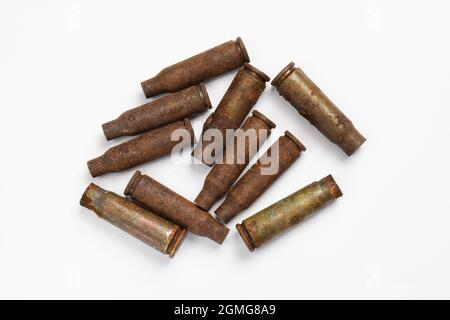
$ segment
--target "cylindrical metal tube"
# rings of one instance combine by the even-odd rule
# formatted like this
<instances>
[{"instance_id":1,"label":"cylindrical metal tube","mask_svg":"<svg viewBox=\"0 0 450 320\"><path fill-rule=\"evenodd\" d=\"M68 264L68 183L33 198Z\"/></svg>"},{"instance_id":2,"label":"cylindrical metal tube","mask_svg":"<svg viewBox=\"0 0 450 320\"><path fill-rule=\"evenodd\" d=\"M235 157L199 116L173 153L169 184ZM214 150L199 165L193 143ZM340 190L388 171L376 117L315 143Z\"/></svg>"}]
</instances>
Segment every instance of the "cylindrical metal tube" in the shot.
<instances>
[{"instance_id":1,"label":"cylindrical metal tube","mask_svg":"<svg viewBox=\"0 0 450 320\"><path fill-rule=\"evenodd\" d=\"M314 182L246 219L240 224L235 225L238 231L250 251L252 251L283 232L290 227L295 225L302 221L309 216L316 210L323 206L328 202L342 196L342 193L332 176L328 176L316 182Z\"/></svg>"},{"instance_id":2,"label":"cylindrical metal tube","mask_svg":"<svg viewBox=\"0 0 450 320\"><path fill-rule=\"evenodd\" d=\"M204 138L204 133L209 129L218 129L224 137L226 129L235 129L239 128L251 109L256 103L259 97L266 87L266 82L271 80L266 74L249 64L245 64L243 68L238 72L229 87L215 111L208 117L204 124L200 142L193 151L192 156L210 166L214 163L214 159L220 154L213 152L210 156L205 154L205 148L214 142L214 140L209 141Z\"/></svg>"},{"instance_id":3,"label":"cylindrical metal tube","mask_svg":"<svg viewBox=\"0 0 450 320\"><path fill-rule=\"evenodd\" d=\"M242 39L239 37L234 41L229 41L187 59L166 68L161 71L154 77L142 82L141 85L147 98L163 93L170 92L175 92L182 89L201 82L241 66L245 62L250 62L250 60Z\"/></svg>"},{"instance_id":4,"label":"cylindrical metal tube","mask_svg":"<svg viewBox=\"0 0 450 320\"><path fill-rule=\"evenodd\" d=\"M175 130L182 129L186 130L190 136L190 141L182 140L182 142L193 144L195 140L193 129L189 120L185 120L172 123L165 126L145 133L137 137L113 147L108 150L101 156L91 160L87 164L91 175L95 177L112 172L119 172L132 167L142 164L170 153L173 147L180 142L172 140L172 134Z\"/></svg>"},{"instance_id":5,"label":"cylindrical metal tube","mask_svg":"<svg viewBox=\"0 0 450 320\"><path fill-rule=\"evenodd\" d=\"M304 117L324 135L332 142L337 145L349 156L355 152L366 140L356 129L351 122L325 94L321 91L317 85L312 82L300 68L294 67L294 63L292 62L282 70L272 81L272 85L276 87L280 94Z\"/></svg>"},{"instance_id":6,"label":"cylindrical metal tube","mask_svg":"<svg viewBox=\"0 0 450 320\"><path fill-rule=\"evenodd\" d=\"M201 236L205 236L220 244L224 241L230 229L215 220L209 213L202 210L190 201L146 175L142 175L138 170L133 176L125 189L124 194L147 207L159 215L175 223L197 235Z\"/></svg>"},{"instance_id":7,"label":"cylindrical metal tube","mask_svg":"<svg viewBox=\"0 0 450 320\"><path fill-rule=\"evenodd\" d=\"M208 211L214 203L222 197L231 187L243 171L251 159L256 153L259 147L271 133L271 129L275 127L274 123L255 109L253 115L244 122L241 133L244 139L240 139L235 136L232 143L234 144L233 148L227 146L223 159L220 163L216 163L207 176L202 189L195 200L195 204ZM243 146L238 144L244 144Z\"/></svg>"},{"instance_id":8,"label":"cylindrical metal tube","mask_svg":"<svg viewBox=\"0 0 450 320\"><path fill-rule=\"evenodd\" d=\"M274 183L277 178L282 175L293 162L300 157L301 152L306 150L302 143L287 130L284 136L281 136L242 177L235 185L230 188L224 201L214 213L224 222L227 223L242 211L246 209Z\"/></svg>"},{"instance_id":9,"label":"cylindrical metal tube","mask_svg":"<svg viewBox=\"0 0 450 320\"><path fill-rule=\"evenodd\" d=\"M202 112L212 107L207 91L203 83L187 88L175 93L164 96L163 97L127 111L123 113L116 119L102 125L103 131L107 140L114 139L123 136L127 136L134 135L163 126L176 121L184 119L195 113Z\"/></svg>"},{"instance_id":10,"label":"cylindrical metal tube","mask_svg":"<svg viewBox=\"0 0 450 320\"><path fill-rule=\"evenodd\" d=\"M84 193L80 201L81 205L95 212L97 216L107 221L159 251L170 256L172 258L183 241L187 231L180 228L180 227L142 208L130 201L112 192L106 191L94 184L90 184Z\"/></svg>"}]
</instances>

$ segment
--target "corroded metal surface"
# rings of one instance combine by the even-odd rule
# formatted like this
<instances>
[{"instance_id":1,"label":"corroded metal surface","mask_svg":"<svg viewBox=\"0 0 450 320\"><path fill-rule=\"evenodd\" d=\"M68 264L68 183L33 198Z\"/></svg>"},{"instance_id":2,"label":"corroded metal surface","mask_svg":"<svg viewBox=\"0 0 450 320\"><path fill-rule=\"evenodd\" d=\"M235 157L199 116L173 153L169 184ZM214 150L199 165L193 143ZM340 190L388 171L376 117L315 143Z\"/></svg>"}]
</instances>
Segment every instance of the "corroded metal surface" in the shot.
<instances>
[{"instance_id":1,"label":"corroded metal surface","mask_svg":"<svg viewBox=\"0 0 450 320\"><path fill-rule=\"evenodd\" d=\"M249 64L245 64L243 68L238 72L215 111L209 116L205 122L200 140L202 141L196 147L192 155L206 164L211 166L215 159L209 159L204 155L204 151L207 146L215 141L208 141L204 139L204 134L207 129L217 129L221 131L224 138L226 129L235 129L239 128L251 109L256 103L261 94L264 90L266 86L266 82L271 79L261 71ZM220 154L213 154L213 158L219 155Z\"/></svg>"},{"instance_id":2,"label":"corroded metal surface","mask_svg":"<svg viewBox=\"0 0 450 320\"><path fill-rule=\"evenodd\" d=\"M185 236L186 232L178 226L142 208L130 201L111 192L106 191L94 184L90 184L84 193L80 201L81 205L95 212L97 216L107 221L159 251L172 257L175 255Z\"/></svg>"},{"instance_id":3,"label":"corroded metal surface","mask_svg":"<svg viewBox=\"0 0 450 320\"><path fill-rule=\"evenodd\" d=\"M190 87L145 104L122 113L118 118L102 125L103 131L107 140L114 139L123 136L135 135L143 132L157 128L176 121L184 119L195 113L202 112L212 107L207 91L203 83L202 84Z\"/></svg>"},{"instance_id":4,"label":"corroded metal surface","mask_svg":"<svg viewBox=\"0 0 450 320\"><path fill-rule=\"evenodd\" d=\"M355 152L366 140L356 129L351 122L338 108L306 75L300 68L294 67L294 63L292 62L282 70L275 78L271 84L276 87L280 94L304 117L324 135L332 142L337 145L349 156Z\"/></svg>"},{"instance_id":5,"label":"corroded metal surface","mask_svg":"<svg viewBox=\"0 0 450 320\"><path fill-rule=\"evenodd\" d=\"M160 157L167 154L171 153L173 147L179 143L179 141L172 141L171 136L174 131L178 129L183 129L188 131L192 140L188 143L193 144L195 140L194 133L189 119L172 123L165 126L145 133L133 139L113 147L106 151L103 155L87 162L88 168L92 176L95 177L112 172L119 172L124 170ZM189 141L183 141L186 143Z\"/></svg>"},{"instance_id":6,"label":"corroded metal surface","mask_svg":"<svg viewBox=\"0 0 450 320\"><path fill-rule=\"evenodd\" d=\"M290 227L295 225L302 221L309 216L316 210L323 206L328 202L342 196L341 191L331 175L326 177L305 187L250 217L244 220L241 224L237 224L236 228L250 251L252 251L283 232Z\"/></svg>"},{"instance_id":7,"label":"corroded metal surface","mask_svg":"<svg viewBox=\"0 0 450 320\"><path fill-rule=\"evenodd\" d=\"M171 92L175 92L187 87L191 86L241 66L246 62L250 62L248 54L241 38L239 37L234 41L229 41L187 59L166 68L161 71L154 77L142 82L141 85L147 98L163 93Z\"/></svg>"},{"instance_id":8,"label":"corroded metal surface","mask_svg":"<svg viewBox=\"0 0 450 320\"><path fill-rule=\"evenodd\" d=\"M222 163L216 163L207 176L201 191L195 200L195 203L205 210L209 210L213 204L223 196L227 192L243 171L251 159L255 154L259 147L270 134L271 129L275 127L274 123L259 112L254 110L252 116L245 121L241 129L244 134L250 131L255 131L255 135L256 141L252 141L251 136L247 137L243 140L233 139L234 148L227 147ZM237 155L240 150L244 151L244 155ZM245 143L245 146L238 146L238 143ZM256 148L249 148L253 142ZM237 159L241 157L244 159Z\"/></svg>"},{"instance_id":9,"label":"corroded metal surface","mask_svg":"<svg viewBox=\"0 0 450 320\"><path fill-rule=\"evenodd\" d=\"M287 130L284 136L281 136L242 177L228 192L224 201L214 213L224 222L227 223L242 211L246 209L274 183L277 178L282 175L293 162L300 157L301 152L306 150L302 143ZM272 172L270 166L275 165L274 162L277 162L277 169ZM264 173L265 170L270 173ZM267 159L271 160L270 164Z\"/></svg>"},{"instance_id":10,"label":"corroded metal surface","mask_svg":"<svg viewBox=\"0 0 450 320\"><path fill-rule=\"evenodd\" d=\"M129 196L134 200L142 204L161 216L175 223L197 235L201 236L205 236L220 244L224 241L230 229L215 220L208 212L204 211L188 200L146 175L142 175L138 170L133 176L124 191L125 195Z\"/></svg>"}]
</instances>

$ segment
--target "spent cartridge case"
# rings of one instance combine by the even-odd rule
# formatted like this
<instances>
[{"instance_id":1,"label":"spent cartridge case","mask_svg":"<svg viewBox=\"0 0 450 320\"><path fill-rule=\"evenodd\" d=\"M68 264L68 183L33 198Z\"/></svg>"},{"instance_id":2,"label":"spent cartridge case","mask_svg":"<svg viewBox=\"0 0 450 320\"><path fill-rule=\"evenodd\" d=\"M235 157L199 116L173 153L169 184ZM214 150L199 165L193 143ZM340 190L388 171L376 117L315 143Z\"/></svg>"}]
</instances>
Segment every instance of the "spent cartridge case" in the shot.
<instances>
[{"instance_id":1,"label":"spent cartridge case","mask_svg":"<svg viewBox=\"0 0 450 320\"><path fill-rule=\"evenodd\" d=\"M161 71L154 77L144 81L140 84L147 98L163 93L171 92L175 92L237 68L250 61L247 51L241 38L239 37L234 41L229 41L187 59L166 68Z\"/></svg>"},{"instance_id":2,"label":"spent cartridge case","mask_svg":"<svg viewBox=\"0 0 450 320\"><path fill-rule=\"evenodd\" d=\"M316 210L323 206L328 202L342 196L342 193L332 176L328 176L316 182L314 182L246 219L240 224L235 225L237 229L249 250L252 251L282 233L290 227L295 225L302 221L309 216Z\"/></svg>"},{"instance_id":3,"label":"spent cartridge case","mask_svg":"<svg viewBox=\"0 0 450 320\"><path fill-rule=\"evenodd\" d=\"M182 121L178 121L145 133L137 137L113 147L108 150L101 156L91 160L87 164L91 175L95 177L112 172L119 172L152 160L167 154L171 153L173 147L180 142L172 138L172 133L179 129L184 129L190 136L190 141L183 139L181 143L188 143L193 144L195 140L193 129L189 120L186 119Z\"/></svg>"},{"instance_id":4,"label":"spent cartridge case","mask_svg":"<svg viewBox=\"0 0 450 320\"><path fill-rule=\"evenodd\" d=\"M127 111L123 113L116 119L102 125L104 134L107 140L114 139L123 136L127 136L134 135L160 127L176 121L184 119L195 113L202 112L212 107L207 91L203 83L201 83L163 97Z\"/></svg>"},{"instance_id":5,"label":"spent cartridge case","mask_svg":"<svg viewBox=\"0 0 450 320\"><path fill-rule=\"evenodd\" d=\"M220 244L224 241L230 229L215 220L212 215L196 206L195 204L148 176L142 174L138 170L133 176L127 186L124 193L162 217L173 222L197 235L207 237Z\"/></svg>"},{"instance_id":6,"label":"spent cartridge case","mask_svg":"<svg viewBox=\"0 0 450 320\"><path fill-rule=\"evenodd\" d=\"M94 184L90 184L84 193L80 201L81 205L95 212L97 216L107 221L164 254L168 254L172 258L183 241L187 231L178 226L156 215L151 212L140 207L131 201L124 198L112 192L106 191Z\"/></svg>"},{"instance_id":7,"label":"spent cartridge case","mask_svg":"<svg viewBox=\"0 0 450 320\"><path fill-rule=\"evenodd\" d=\"M203 209L208 211L214 203L222 197L229 190L248 164L250 160L256 153L260 146L271 133L271 129L275 127L274 123L255 109L253 115L244 122L241 133L244 139L239 139L235 136L233 140L234 148L228 146L221 162L216 163L207 175L202 189L195 200L195 203ZM238 154L243 152L245 154ZM253 135L248 133L254 133Z\"/></svg>"},{"instance_id":8,"label":"spent cartridge case","mask_svg":"<svg viewBox=\"0 0 450 320\"><path fill-rule=\"evenodd\" d=\"M282 70L272 81L272 85L276 87L279 92L292 106L327 138L342 149L348 156L352 155L366 140L357 130L352 123L325 94L321 91L317 85L313 83L301 69L295 67L293 62L292 62Z\"/></svg>"},{"instance_id":9,"label":"spent cartridge case","mask_svg":"<svg viewBox=\"0 0 450 320\"><path fill-rule=\"evenodd\" d=\"M210 157L205 154L206 147L214 142L214 139L209 140L205 139L204 134L208 129L215 129L221 132L224 137L226 134L226 129L235 129L239 128L251 109L256 103L266 86L266 84L270 79L266 74L249 64L244 64L244 66L236 75L216 109L207 119L205 122L200 140L192 154L195 158L210 166L214 163L214 159L220 155L214 152ZM222 148L219 153L223 152Z\"/></svg>"},{"instance_id":10,"label":"spent cartridge case","mask_svg":"<svg viewBox=\"0 0 450 320\"><path fill-rule=\"evenodd\" d=\"M284 136L281 136L251 168L238 180L235 185L230 188L224 201L218 208L215 213L224 223L228 223L233 218L241 212L246 209L274 183L288 168L296 160L300 157L301 152L306 150L302 143L290 132L286 131Z\"/></svg>"}]
</instances>

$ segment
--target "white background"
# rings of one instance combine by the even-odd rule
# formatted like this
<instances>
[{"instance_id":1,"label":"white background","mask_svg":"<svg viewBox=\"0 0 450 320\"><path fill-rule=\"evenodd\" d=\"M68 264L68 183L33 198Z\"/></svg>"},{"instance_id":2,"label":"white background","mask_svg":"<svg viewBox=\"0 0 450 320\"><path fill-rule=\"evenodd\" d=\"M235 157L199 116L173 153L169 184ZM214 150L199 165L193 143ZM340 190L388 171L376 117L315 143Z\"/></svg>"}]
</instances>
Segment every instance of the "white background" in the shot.
<instances>
[{"instance_id":1,"label":"white background","mask_svg":"<svg viewBox=\"0 0 450 320\"><path fill-rule=\"evenodd\" d=\"M111 1L1 1L0 5L0 134L2 138L0 174L0 298L7 298L310 298L450 298L449 140L450 136L449 113L450 66L448 1L221 1L131 1L119 5ZM255 107L278 124L272 135L273 142L285 129L292 132L309 148L299 160L252 206L229 224L231 231L223 245L189 234L176 256L172 260L98 218L78 203L84 189L91 181L120 195L135 169L91 179L85 163L118 142L105 142L100 126L129 108L146 102L139 83L154 75L162 68L240 35L246 44L252 63L273 78L288 62L295 61L346 114L368 140L350 159L329 142L268 85ZM333 173L345 195L312 218L253 253L248 252L234 227L236 223L305 185ZM192 201L197 196L208 170L202 165L175 165L166 157L138 168ZM206 83L214 108L218 104L236 72L231 72ZM197 137L208 112L193 119Z\"/></svg>"}]
</instances>

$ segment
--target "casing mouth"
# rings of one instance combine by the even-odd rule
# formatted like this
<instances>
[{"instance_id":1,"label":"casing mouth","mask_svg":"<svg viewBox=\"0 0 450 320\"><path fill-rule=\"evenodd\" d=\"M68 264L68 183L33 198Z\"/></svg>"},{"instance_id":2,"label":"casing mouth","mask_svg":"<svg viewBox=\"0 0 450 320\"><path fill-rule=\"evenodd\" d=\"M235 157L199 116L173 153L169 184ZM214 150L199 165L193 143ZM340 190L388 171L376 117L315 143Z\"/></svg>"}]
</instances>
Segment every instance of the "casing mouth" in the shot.
<instances>
[{"instance_id":1,"label":"casing mouth","mask_svg":"<svg viewBox=\"0 0 450 320\"><path fill-rule=\"evenodd\" d=\"M80 205L89 209L93 209L93 207L91 203L92 202L88 194L89 194L89 191L94 190L96 190L97 186L95 184L91 183L89 185L84 192L80 200Z\"/></svg>"},{"instance_id":2,"label":"casing mouth","mask_svg":"<svg viewBox=\"0 0 450 320\"><path fill-rule=\"evenodd\" d=\"M106 171L104 167L104 162L102 156L95 158L88 161L87 164L88 169L90 173L93 178L100 176L106 173L105 171Z\"/></svg>"},{"instance_id":3,"label":"casing mouth","mask_svg":"<svg viewBox=\"0 0 450 320\"><path fill-rule=\"evenodd\" d=\"M341 197L343 194L340 188L331 174L327 176L319 181L320 184L326 186L326 190L328 190L328 193L335 199Z\"/></svg>"},{"instance_id":4,"label":"casing mouth","mask_svg":"<svg viewBox=\"0 0 450 320\"><path fill-rule=\"evenodd\" d=\"M347 155L347 156L351 156L354 152L358 150L361 145L366 141L366 138L359 133L354 127L353 129L346 134L343 141L341 142L340 146Z\"/></svg>"},{"instance_id":5,"label":"casing mouth","mask_svg":"<svg viewBox=\"0 0 450 320\"><path fill-rule=\"evenodd\" d=\"M210 231L207 236L212 240L221 245L223 243L227 236L230 230L224 225L219 223L218 221L213 218L211 219L214 219L215 223L211 225L211 227Z\"/></svg>"},{"instance_id":6,"label":"casing mouth","mask_svg":"<svg viewBox=\"0 0 450 320\"><path fill-rule=\"evenodd\" d=\"M101 200L108 192L93 183L90 183L88 187L87 187L80 200L80 205L95 212L99 218L100 216L101 218L101 211L98 210L101 205Z\"/></svg>"},{"instance_id":7,"label":"casing mouth","mask_svg":"<svg viewBox=\"0 0 450 320\"><path fill-rule=\"evenodd\" d=\"M141 86L146 98L148 99L159 94L164 92L165 90L161 87L161 83L158 82L158 78L157 80L156 77L146 80L141 82Z\"/></svg>"},{"instance_id":8,"label":"casing mouth","mask_svg":"<svg viewBox=\"0 0 450 320\"><path fill-rule=\"evenodd\" d=\"M216 216L222 223L226 224L230 222L238 213L242 211L238 204L237 206L235 202L229 201L227 198L214 212Z\"/></svg>"},{"instance_id":9,"label":"casing mouth","mask_svg":"<svg viewBox=\"0 0 450 320\"><path fill-rule=\"evenodd\" d=\"M107 141L108 141L112 140L121 136L121 133L118 129L117 121L115 120L113 120L102 124L102 129L105 137Z\"/></svg>"},{"instance_id":10,"label":"casing mouth","mask_svg":"<svg viewBox=\"0 0 450 320\"><path fill-rule=\"evenodd\" d=\"M199 208L207 212L211 209L212 205L215 203L215 199L214 196L204 189L202 189L195 199L194 202Z\"/></svg>"}]
</instances>

